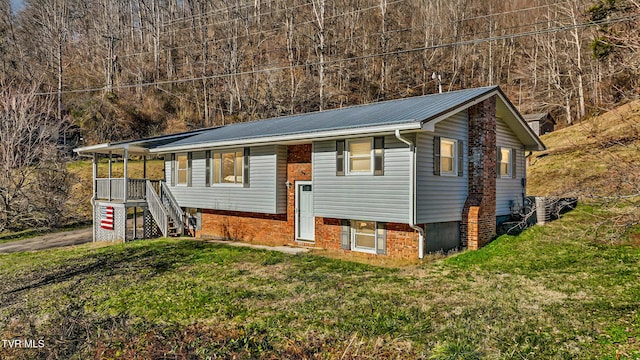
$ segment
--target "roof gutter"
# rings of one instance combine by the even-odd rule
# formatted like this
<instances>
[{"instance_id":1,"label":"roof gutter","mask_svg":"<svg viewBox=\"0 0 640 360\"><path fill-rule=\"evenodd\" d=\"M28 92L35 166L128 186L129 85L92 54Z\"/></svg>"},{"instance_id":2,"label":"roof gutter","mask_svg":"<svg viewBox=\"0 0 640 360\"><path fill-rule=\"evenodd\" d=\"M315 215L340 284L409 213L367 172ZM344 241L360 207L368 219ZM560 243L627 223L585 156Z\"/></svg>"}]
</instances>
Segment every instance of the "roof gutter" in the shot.
<instances>
[{"instance_id":1,"label":"roof gutter","mask_svg":"<svg viewBox=\"0 0 640 360\"><path fill-rule=\"evenodd\" d=\"M419 259L422 259L424 255L424 250L425 232L423 228L416 225L415 221L416 207L416 184L415 171L416 165L415 148L415 144L409 140L401 136L400 129L395 129L395 136L396 138L409 146L410 155L409 168L409 199L410 203L409 210L409 226L419 232Z\"/></svg>"}]
</instances>

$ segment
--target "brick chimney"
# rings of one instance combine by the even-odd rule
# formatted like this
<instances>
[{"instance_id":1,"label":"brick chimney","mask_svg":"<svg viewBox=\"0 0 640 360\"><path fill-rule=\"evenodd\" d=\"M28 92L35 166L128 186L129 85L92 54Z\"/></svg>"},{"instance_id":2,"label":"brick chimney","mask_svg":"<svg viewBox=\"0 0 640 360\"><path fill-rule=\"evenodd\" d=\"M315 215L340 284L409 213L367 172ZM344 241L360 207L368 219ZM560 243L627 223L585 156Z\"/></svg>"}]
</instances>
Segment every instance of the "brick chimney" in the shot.
<instances>
[{"instance_id":1,"label":"brick chimney","mask_svg":"<svg viewBox=\"0 0 640 360\"><path fill-rule=\"evenodd\" d=\"M461 244L473 250L484 247L496 234L496 107L496 95L468 108L468 196L463 209L461 228Z\"/></svg>"}]
</instances>

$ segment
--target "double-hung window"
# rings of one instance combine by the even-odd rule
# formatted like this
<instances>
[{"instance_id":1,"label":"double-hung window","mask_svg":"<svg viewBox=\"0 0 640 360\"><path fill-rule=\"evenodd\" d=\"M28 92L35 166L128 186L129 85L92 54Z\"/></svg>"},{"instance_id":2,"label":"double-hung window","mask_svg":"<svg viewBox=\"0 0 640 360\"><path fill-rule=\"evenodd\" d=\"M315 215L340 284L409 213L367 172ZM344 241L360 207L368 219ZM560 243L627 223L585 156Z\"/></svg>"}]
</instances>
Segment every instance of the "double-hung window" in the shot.
<instances>
[{"instance_id":1,"label":"double-hung window","mask_svg":"<svg viewBox=\"0 0 640 360\"><path fill-rule=\"evenodd\" d=\"M356 139L347 141L348 149L348 166L347 168L348 174L372 174L372 138L366 138L364 139Z\"/></svg>"},{"instance_id":2,"label":"double-hung window","mask_svg":"<svg viewBox=\"0 0 640 360\"><path fill-rule=\"evenodd\" d=\"M457 141L448 139L441 139L440 167L441 175L457 175Z\"/></svg>"},{"instance_id":3,"label":"double-hung window","mask_svg":"<svg viewBox=\"0 0 640 360\"><path fill-rule=\"evenodd\" d=\"M374 176L384 175L384 150L385 146L384 137L372 137L356 139L342 140L336 141L336 176L353 175L376 175Z\"/></svg>"},{"instance_id":4,"label":"double-hung window","mask_svg":"<svg viewBox=\"0 0 640 360\"><path fill-rule=\"evenodd\" d=\"M189 167L188 154L185 153L181 154L177 154L176 159L176 171L177 175L176 180L176 184L185 186L188 185L188 179Z\"/></svg>"},{"instance_id":5,"label":"double-hung window","mask_svg":"<svg viewBox=\"0 0 640 360\"><path fill-rule=\"evenodd\" d=\"M351 220L351 244L350 248L353 250L371 253L385 254L386 250L386 235L384 223L378 223L371 221Z\"/></svg>"},{"instance_id":6,"label":"double-hung window","mask_svg":"<svg viewBox=\"0 0 640 360\"><path fill-rule=\"evenodd\" d=\"M212 169L213 173L213 184L243 184L243 150L224 150L226 151L214 152L213 155L213 165Z\"/></svg>"},{"instance_id":7,"label":"double-hung window","mask_svg":"<svg viewBox=\"0 0 640 360\"><path fill-rule=\"evenodd\" d=\"M464 143L460 140L438 137L434 137L434 175L441 176L463 176L464 164L463 162L464 158Z\"/></svg>"},{"instance_id":8,"label":"double-hung window","mask_svg":"<svg viewBox=\"0 0 640 360\"><path fill-rule=\"evenodd\" d=\"M498 173L499 177L504 178L510 178L515 177L514 160L514 150L510 148L504 147L498 147L497 152L498 150Z\"/></svg>"}]
</instances>

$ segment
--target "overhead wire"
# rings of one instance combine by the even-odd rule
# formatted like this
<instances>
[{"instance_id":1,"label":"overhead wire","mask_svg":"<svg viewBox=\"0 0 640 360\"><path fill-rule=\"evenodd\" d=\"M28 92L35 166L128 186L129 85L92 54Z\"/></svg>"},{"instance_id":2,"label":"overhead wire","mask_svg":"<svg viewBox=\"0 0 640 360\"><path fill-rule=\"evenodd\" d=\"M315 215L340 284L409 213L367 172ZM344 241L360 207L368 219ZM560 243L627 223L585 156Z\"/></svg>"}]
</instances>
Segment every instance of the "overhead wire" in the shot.
<instances>
[{"instance_id":1,"label":"overhead wire","mask_svg":"<svg viewBox=\"0 0 640 360\"><path fill-rule=\"evenodd\" d=\"M118 85L114 85L112 89L126 89L162 85L186 83L190 82L222 78L288 70L296 68L312 67L322 65L328 65L392 55L398 55L456 46L472 45L484 42L504 40L539 35L595 26L618 23L620 22L640 19L640 15L631 15L609 19L604 19L600 21L592 21L575 24L563 25L536 30L481 38L477 38L460 41L438 44L394 51L335 59L319 62L308 63L285 66L280 66L232 73L201 76L181 79L164 80L142 83ZM46 92L40 92L36 95L53 95L61 93L65 94L104 91L106 86L99 87L80 89Z\"/></svg>"}]
</instances>

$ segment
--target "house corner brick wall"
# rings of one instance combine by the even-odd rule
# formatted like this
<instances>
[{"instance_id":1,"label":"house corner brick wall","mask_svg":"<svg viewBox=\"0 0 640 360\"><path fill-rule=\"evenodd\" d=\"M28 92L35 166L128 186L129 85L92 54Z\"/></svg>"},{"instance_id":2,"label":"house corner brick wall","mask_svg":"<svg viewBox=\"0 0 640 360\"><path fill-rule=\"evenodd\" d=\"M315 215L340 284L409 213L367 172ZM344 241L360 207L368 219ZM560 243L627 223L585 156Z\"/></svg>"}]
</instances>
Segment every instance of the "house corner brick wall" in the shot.
<instances>
[{"instance_id":1,"label":"house corner brick wall","mask_svg":"<svg viewBox=\"0 0 640 360\"><path fill-rule=\"evenodd\" d=\"M469 124L468 145L468 196L463 209L461 227L461 237L462 245L475 250L487 244L496 235L496 103L496 95L470 107L468 111Z\"/></svg>"}]
</instances>

